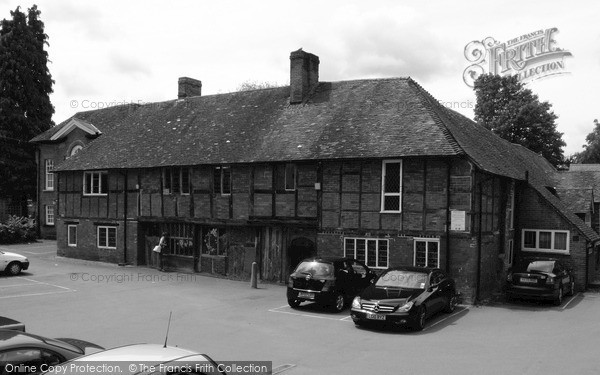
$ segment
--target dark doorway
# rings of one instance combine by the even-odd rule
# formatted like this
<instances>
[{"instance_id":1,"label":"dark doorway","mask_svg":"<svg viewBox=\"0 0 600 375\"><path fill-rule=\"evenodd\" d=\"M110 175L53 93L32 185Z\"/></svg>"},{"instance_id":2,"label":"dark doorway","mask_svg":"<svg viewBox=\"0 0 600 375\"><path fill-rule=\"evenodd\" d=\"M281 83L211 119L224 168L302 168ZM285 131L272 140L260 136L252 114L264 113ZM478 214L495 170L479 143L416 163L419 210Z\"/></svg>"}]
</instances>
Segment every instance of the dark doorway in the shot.
<instances>
[{"instance_id":1,"label":"dark doorway","mask_svg":"<svg viewBox=\"0 0 600 375\"><path fill-rule=\"evenodd\" d=\"M303 259L316 255L316 251L314 242L304 237L300 237L293 240L290 245L288 252L289 266L290 274L294 269Z\"/></svg>"}]
</instances>

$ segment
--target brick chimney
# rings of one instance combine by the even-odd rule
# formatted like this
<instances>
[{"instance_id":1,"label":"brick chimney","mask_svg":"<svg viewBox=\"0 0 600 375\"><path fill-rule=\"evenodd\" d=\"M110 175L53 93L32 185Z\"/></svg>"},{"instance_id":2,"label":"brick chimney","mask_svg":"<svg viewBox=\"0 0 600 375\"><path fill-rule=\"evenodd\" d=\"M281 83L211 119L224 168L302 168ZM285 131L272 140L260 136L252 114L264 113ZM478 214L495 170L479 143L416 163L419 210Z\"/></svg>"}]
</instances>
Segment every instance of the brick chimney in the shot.
<instances>
[{"instance_id":1,"label":"brick chimney","mask_svg":"<svg viewBox=\"0 0 600 375\"><path fill-rule=\"evenodd\" d=\"M313 54L305 52L301 49L291 52L290 57L290 104L300 103L305 99L313 88L318 84L319 68L319 57Z\"/></svg>"},{"instance_id":2,"label":"brick chimney","mask_svg":"<svg viewBox=\"0 0 600 375\"><path fill-rule=\"evenodd\" d=\"M202 81L187 77L180 77L178 80L178 99L182 99L188 97L201 96Z\"/></svg>"}]
</instances>

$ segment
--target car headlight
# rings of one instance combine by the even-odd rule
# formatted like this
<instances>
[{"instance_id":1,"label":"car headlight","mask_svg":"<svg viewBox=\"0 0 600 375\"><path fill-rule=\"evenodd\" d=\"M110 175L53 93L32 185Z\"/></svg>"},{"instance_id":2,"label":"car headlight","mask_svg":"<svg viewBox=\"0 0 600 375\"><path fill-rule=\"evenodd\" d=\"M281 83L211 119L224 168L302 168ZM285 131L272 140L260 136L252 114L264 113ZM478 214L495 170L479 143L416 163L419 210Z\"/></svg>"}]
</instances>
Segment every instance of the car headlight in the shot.
<instances>
[{"instance_id":1,"label":"car headlight","mask_svg":"<svg viewBox=\"0 0 600 375\"><path fill-rule=\"evenodd\" d=\"M403 305L404 306L399 307L397 311L402 312L406 312L410 310L413 307L414 303L415 302L411 301Z\"/></svg>"},{"instance_id":2,"label":"car headlight","mask_svg":"<svg viewBox=\"0 0 600 375\"><path fill-rule=\"evenodd\" d=\"M360 309L361 307L361 298L357 296L357 297L354 298L352 302L352 308Z\"/></svg>"}]
</instances>

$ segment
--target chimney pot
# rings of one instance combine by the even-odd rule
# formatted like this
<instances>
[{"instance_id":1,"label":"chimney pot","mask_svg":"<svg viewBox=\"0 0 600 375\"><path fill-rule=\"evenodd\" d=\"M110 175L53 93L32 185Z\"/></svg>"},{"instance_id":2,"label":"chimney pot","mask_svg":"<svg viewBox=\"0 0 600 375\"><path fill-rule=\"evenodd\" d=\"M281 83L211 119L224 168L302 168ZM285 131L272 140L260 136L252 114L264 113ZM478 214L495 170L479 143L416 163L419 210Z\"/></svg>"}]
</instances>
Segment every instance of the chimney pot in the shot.
<instances>
[{"instance_id":1,"label":"chimney pot","mask_svg":"<svg viewBox=\"0 0 600 375\"><path fill-rule=\"evenodd\" d=\"M319 57L315 55L299 49L299 50L291 52L290 57L290 102L291 104L303 102L314 87L318 84L319 78Z\"/></svg>"},{"instance_id":2,"label":"chimney pot","mask_svg":"<svg viewBox=\"0 0 600 375\"><path fill-rule=\"evenodd\" d=\"M202 81L187 77L180 77L178 80L178 99L182 99L188 97L201 96Z\"/></svg>"}]
</instances>

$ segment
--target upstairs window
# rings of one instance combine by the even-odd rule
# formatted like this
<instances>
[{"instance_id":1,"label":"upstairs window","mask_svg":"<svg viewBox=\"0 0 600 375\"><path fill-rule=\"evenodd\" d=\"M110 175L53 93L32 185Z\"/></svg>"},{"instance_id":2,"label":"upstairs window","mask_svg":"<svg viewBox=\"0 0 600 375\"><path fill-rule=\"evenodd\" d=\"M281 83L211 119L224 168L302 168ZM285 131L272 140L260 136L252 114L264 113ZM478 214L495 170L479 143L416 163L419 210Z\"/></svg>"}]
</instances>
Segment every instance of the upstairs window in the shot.
<instances>
[{"instance_id":1,"label":"upstairs window","mask_svg":"<svg viewBox=\"0 0 600 375\"><path fill-rule=\"evenodd\" d=\"M530 252L547 252L562 253L569 254L569 231L559 230L540 230L524 229L522 232L522 250Z\"/></svg>"},{"instance_id":2,"label":"upstairs window","mask_svg":"<svg viewBox=\"0 0 600 375\"><path fill-rule=\"evenodd\" d=\"M296 189L296 165L294 164L289 163L285 165L285 190L288 191L295 191Z\"/></svg>"},{"instance_id":3,"label":"upstairs window","mask_svg":"<svg viewBox=\"0 0 600 375\"><path fill-rule=\"evenodd\" d=\"M45 159L45 190L51 191L54 190L54 172L53 174L54 163L53 159Z\"/></svg>"},{"instance_id":4,"label":"upstairs window","mask_svg":"<svg viewBox=\"0 0 600 375\"><path fill-rule=\"evenodd\" d=\"M214 172L214 190L215 194L219 193L222 195L231 195L231 189L232 185L231 180L231 168L227 166L221 167L215 167Z\"/></svg>"},{"instance_id":5,"label":"upstairs window","mask_svg":"<svg viewBox=\"0 0 600 375\"><path fill-rule=\"evenodd\" d=\"M392 212L397 213L401 212L402 175L402 164L401 160L390 160L388 161L383 161L382 166L382 179L381 212Z\"/></svg>"},{"instance_id":6,"label":"upstairs window","mask_svg":"<svg viewBox=\"0 0 600 375\"><path fill-rule=\"evenodd\" d=\"M185 167L172 167L163 169L163 194L190 194L190 183L189 168Z\"/></svg>"},{"instance_id":7,"label":"upstairs window","mask_svg":"<svg viewBox=\"0 0 600 375\"><path fill-rule=\"evenodd\" d=\"M99 172L84 172L84 195L106 195L108 192L108 173L105 171L101 171Z\"/></svg>"}]
</instances>

